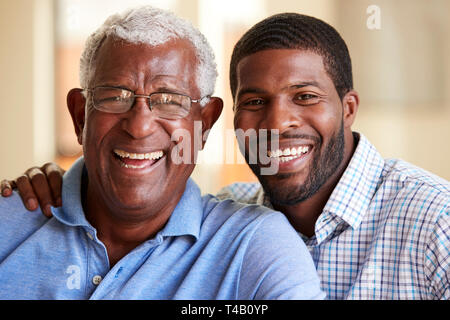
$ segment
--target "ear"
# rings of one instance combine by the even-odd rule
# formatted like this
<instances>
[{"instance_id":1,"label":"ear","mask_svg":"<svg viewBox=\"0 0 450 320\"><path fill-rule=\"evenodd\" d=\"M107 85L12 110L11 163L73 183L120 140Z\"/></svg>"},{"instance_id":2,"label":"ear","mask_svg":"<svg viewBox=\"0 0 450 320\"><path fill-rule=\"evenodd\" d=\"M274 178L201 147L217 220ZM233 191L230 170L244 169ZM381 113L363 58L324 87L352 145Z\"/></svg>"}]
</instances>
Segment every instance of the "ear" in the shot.
<instances>
[{"instance_id":1,"label":"ear","mask_svg":"<svg viewBox=\"0 0 450 320\"><path fill-rule=\"evenodd\" d=\"M206 137L204 137L205 133L208 133L209 131L220 116L223 108L223 100L218 97L211 97L208 103L201 109L202 125L202 150L206 142Z\"/></svg>"},{"instance_id":2,"label":"ear","mask_svg":"<svg viewBox=\"0 0 450 320\"><path fill-rule=\"evenodd\" d=\"M79 144L82 145L82 138L85 120L85 107L86 99L82 93L82 89L76 88L70 90L67 96L67 105L70 112Z\"/></svg>"},{"instance_id":3,"label":"ear","mask_svg":"<svg viewBox=\"0 0 450 320\"><path fill-rule=\"evenodd\" d=\"M352 125L355 119L358 110L359 104L359 96L357 92L353 90L351 90L344 96L342 100L343 106L343 117L344 127L349 129Z\"/></svg>"}]
</instances>

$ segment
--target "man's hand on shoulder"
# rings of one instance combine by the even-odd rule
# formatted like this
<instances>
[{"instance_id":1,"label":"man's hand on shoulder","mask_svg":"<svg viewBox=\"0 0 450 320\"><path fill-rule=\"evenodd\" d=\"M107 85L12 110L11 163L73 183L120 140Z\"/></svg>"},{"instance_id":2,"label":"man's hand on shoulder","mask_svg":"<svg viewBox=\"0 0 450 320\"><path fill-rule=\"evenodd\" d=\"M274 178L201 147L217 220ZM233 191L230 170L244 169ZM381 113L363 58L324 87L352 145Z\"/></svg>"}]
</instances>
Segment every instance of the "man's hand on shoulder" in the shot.
<instances>
[{"instance_id":1,"label":"man's hand on shoulder","mask_svg":"<svg viewBox=\"0 0 450 320\"><path fill-rule=\"evenodd\" d=\"M2 197L8 197L12 195L12 190L16 188L26 208L31 211L35 210L40 206L44 215L50 218L52 215L50 207L59 207L63 204L61 203L62 179L65 171L56 164L51 162L45 164L41 167L33 167L25 171L23 175L13 180L2 180L0 185Z\"/></svg>"}]
</instances>

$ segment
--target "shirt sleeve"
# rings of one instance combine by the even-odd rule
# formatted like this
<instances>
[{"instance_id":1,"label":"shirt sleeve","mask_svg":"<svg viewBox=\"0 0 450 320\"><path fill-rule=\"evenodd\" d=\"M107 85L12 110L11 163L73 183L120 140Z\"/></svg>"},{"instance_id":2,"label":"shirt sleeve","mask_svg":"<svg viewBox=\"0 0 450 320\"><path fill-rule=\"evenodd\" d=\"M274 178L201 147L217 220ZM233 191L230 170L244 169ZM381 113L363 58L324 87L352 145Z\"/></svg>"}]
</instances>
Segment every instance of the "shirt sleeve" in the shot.
<instances>
[{"instance_id":1,"label":"shirt sleeve","mask_svg":"<svg viewBox=\"0 0 450 320\"><path fill-rule=\"evenodd\" d=\"M278 212L270 215L259 224L251 238L245 254L240 276L240 283L238 289L238 299L258 299L262 300L285 299L303 300L318 299L323 299L325 294L320 288L320 281L311 256L306 246L284 216Z\"/></svg>"},{"instance_id":2,"label":"shirt sleeve","mask_svg":"<svg viewBox=\"0 0 450 320\"><path fill-rule=\"evenodd\" d=\"M427 249L425 253L425 267L427 276L432 284L429 286L430 294L430 298L435 299L450 300L450 218L449 207L446 207L442 212L434 226Z\"/></svg>"}]
</instances>

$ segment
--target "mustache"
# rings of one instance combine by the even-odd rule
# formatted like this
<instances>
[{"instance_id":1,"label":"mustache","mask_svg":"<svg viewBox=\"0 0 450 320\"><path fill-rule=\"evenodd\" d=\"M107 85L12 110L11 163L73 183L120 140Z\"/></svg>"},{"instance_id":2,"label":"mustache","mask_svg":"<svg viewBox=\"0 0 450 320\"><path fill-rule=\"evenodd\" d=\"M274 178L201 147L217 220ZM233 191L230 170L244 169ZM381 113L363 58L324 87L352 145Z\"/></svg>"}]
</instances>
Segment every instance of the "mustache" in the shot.
<instances>
[{"instance_id":1,"label":"mustache","mask_svg":"<svg viewBox=\"0 0 450 320\"><path fill-rule=\"evenodd\" d=\"M319 137L311 135L301 133L289 132L285 132L281 134L275 134L269 133L269 139L275 139L279 141L283 139L296 139L311 140L315 142L317 144L321 144L323 140Z\"/></svg>"}]
</instances>

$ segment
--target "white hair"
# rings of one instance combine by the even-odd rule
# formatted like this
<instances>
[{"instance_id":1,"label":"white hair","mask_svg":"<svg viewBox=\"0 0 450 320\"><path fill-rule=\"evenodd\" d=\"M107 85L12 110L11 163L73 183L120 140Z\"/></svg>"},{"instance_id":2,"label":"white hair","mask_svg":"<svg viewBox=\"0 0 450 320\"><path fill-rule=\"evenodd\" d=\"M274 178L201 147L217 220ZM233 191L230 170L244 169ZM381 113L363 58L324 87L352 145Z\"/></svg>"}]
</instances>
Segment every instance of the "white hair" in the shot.
<instances>
[{"instance_id":1,"label":"white hair","mask_svg":"<svg viewBox=\"0 0 450 320\"><path fill-rule=\"evenodd\" d=\"M135 44L148 44L152 46L157 46L163 44L172 39L186 39L191 42L195 49L195 53L198 60L196 77L196 81L201 97L209 96L213 94L217 75L217 68L213 51L204 35L189 22L168 11L147 5L126 10L122 13L115 14L106 19L102 26L97 29L86 41L85 47L80 60L80 83L82 88L88 88L93 74L95 70L92 64L94 62L96 53L103 42L108 36L113 36ZM202 100L202 105L207 101Z\"/></svg>"}]
</instances>

